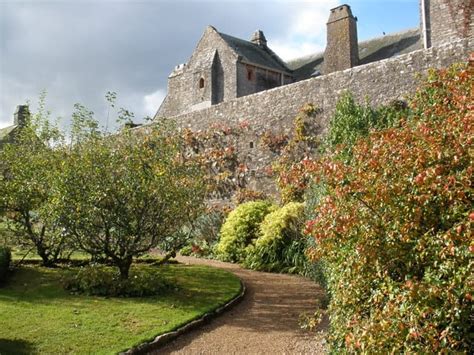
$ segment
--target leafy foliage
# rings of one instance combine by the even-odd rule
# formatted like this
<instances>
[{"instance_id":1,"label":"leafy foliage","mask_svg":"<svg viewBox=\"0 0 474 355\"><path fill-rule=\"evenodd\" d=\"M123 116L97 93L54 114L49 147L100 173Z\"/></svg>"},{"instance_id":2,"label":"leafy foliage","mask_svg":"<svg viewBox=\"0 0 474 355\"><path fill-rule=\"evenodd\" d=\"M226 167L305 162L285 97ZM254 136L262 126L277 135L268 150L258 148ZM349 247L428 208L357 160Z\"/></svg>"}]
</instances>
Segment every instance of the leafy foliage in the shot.
<instances>
[{"instance_id":1,"label":"leafy foliage","mask_svg":"<svg viewBox=\"0 0 474 355\"><path fill-rule=\"evenodd\" d=\"M262 222L260 226L260 234L254 245L250 245L247 249L247 256L244 263L246 267L257 270L276 272L303 272L308 260L305 255L306 241L302 233L304 226L304 203L292 202L273 212L268 214Z\"/></svg>"},{"instance_id":2,"label":"leafy foliage","mask_svg":"<svg viewBox=\"0 0 474 355\"><path fill-rule=\"evenodd\" d=\"M64 155L62 150L56 149L64 144L63 137L56 126L50 123L49 114L45 108L45 95L43 94L40 99L38 113L31 117L16 135L14 142L5 145L0 152L0 210L5 211L5 216L15 232L18 244L24 246L33 246L43 261L44 265L50 266L56 263L61 254L68 245L66 236L54 217L54 209L52 205L51 192L54 187Z\"/></svg>"},{"instance_id":3,"label":"leafy foliage","mask_svg":"<svg viewBox=\"0 0 474 355\"><path fill-rule=\"evenodd\" d=\"M307 223L307 231L317 240L311 256L316 259L323 259L328 269L328 285L331 296L331 342L334 351L369 352L410 352L433 353L452 351L468 351L474 347L473 330L473 258L472 231L474 219L472 189L473 167L472 144L474 128L472 67L455 66L447 70L431 71L425 84L420 88L410 105L413 114L410 120L401 120L395 127L369 133L368 138L355 141L352 147L350 164L340 159L343 146L307 167L315 176L317 184L324 184L327 193L316 209L315 218Z\"/></svg>"},{"instance_id":4,"label":"leafy foliage","mask_svg":"<svg viewBox=\"0 0 474 355\"><path fill-rule=\"evenodd\" d=\"M190 229L190 236L187 242L188 244L181 248L180 253L186 256L192 255L198 257L213 257L215 247L219 240L220 234L220 230L225 219L229 212L227 207L217 206L212 206L194 220Z\"/></svg>"},{"instance_id":5,"label":"leafy foliage","mask_svg":"<svg viewBox=\"0 0 474 355\"><path fill-rule=\"evenodd\" d=\"M287 145L289 138L286 134L280 134L274 133L271 131L265 131L262 135L260 139L261 144L265 147L266 147L272 152L276 154L280 153L283 148Z\"/></svg>"},{"instance_id":6,"label":"leafy foliage","mask_svg":"<svg viewBox=\"0 0 474 355\"><path fill-rule=\"evenodd\" d=\"M325 150L333 151L340 145L345 147L340 150L340 154L350 155L352 147L359 138L367 136L371 130L380 130L386 128L391 127L397 123L401 117L407 117L408 111L405 103L401 101L395 101L388 105L375 109L368 104L362 105L357 103L350 92L345 92L339 99L336 105L335 112L329 123L328 132L325 137L323 146Z\"/></svg>"},{"instance_id":7,"label":"leafy foliage","mask_svg":"<svg viewBox=\"0 0 474 355\"><path fill-rule=\"evenodd\" d=\"M319 140L316 138L321 129L320 125L316 119L321 110L312 104L306 104L300 111L294 121L294 131L288 143L282 150L278 158L272 165L272 169L276 176L277 185L283 202L286 203L293 201L303 201L304 193L307 186L309 177L304 171L304 167L300 162L305 160L314 155L320 144Z\"/></svg>"},{"instance_id":8,"label":"leafy foliage","mask_svg":"<svg viewBox=\"0 0 474 355\"><path fill-rule=\"evenodd\" d=\"M86 128L85 138L72 147L65 162L62 167L61 180L55 200L60 222L70 234L80 249L94 256L103 256L110 259L119 269L122 278L126 280L133 257L139 256L165 242L170 250L176 241L176 248L181 247L177 232L182 226L195 218L202 208L204 195L204 186L199 166L184 156L183 141L168 122L162 122L145 131L139 132L125 130L113 137L103 137L92 129Z\"/></svg>"},{"instance_id":9,"label":"leafy foliage","mask_svg":"<svg viewBox=\"0 0 474 355\"><path fill-rule=\"evenodd\" d=\"M339 147L337 158L350 161L352 146L359 138L366 136L373 130L378 130L393 126L403 117L407 116L410 112L403 101L394 101L388 105L373 108L367 104L363 105L357 103L350 92L345 92L337 102L334 115L329 123L328 131L322 142L315 136L321 132L321 127L317 120L319 109L311 104L305 105L295 119L293 137L273 165L273 170L277 175L277 183L283 202L287 203L291 201L302 201L306 199L305 193L310 186L314 184L311 177L311 166L314 159L326 152L332 152Z\"/></svg>"},{"instance_id":10,"label":"leafy foliage","mask_svg":"<svg viewBox=\"0 0 474 355\"><path fill-rule=\"evenodd\" d=\"M276 206L266 201L254 201L242 204L238 206L229 214L222 227L220 240L216 248L216 254L221 260L228 261L238 262L244 259L246 254L245 249L248 245L253 243L258 236L259 226L267 214L275 210Z\"/></svg>"},{"instance_id":11,"label":"leafy foliage","mask_svg":"<svg viewBox=\"0 0 474 355\"><path fill-rule=\"evenodd\" d=\"M5 281L9 271L11 259L11 253L10 249L6 247L0 246L0 284Z\"/></svg>"},{"instance_id":12,"label":"leafy foliage","mask_svg":"<svg viewBox=\"0 0 474 355\"><path fill-rule=\"evenodd\" d=\"M170 289L174 285L170 281L162 277L156 270L143 268L138 271L133 271L128 279L122 279L117 271L109 267L93 264L82 268L75 273L71 273L63 278L63 287L70 292L99 296L126 297L138 297L158 295Z\"/></svg>"},{"instance_id":13,"label":"leafy foliage","mask_svg":"<svg viewBox=\"0 0 474 355\"><path fill-rule=\"evenodd\" d=\"M246 202L264 200L268 199L268 197L264 192L258 191L253 190L248 188L244 188L237 190L234 196L233 197L233 201L238 205Z\"/></svg>"},{"instance_id":14,"label":"leafy foliage","mask_svg":"<svg viewBox=\"0 0 474 355\"><path fill-rule=\"evenodd\" d=\"M182 133L186 148L187 155L200 164L205 172L204 179L206 187L206 196L210 199L229 199L237 190L245 188L247 182L248 168L241 156L240 158L236 148L240 136L249 129L248 122L243 122L236 126L230 126L222 124L216 124L206 130L194 131L185 128Z\"/></svg>"}]
</instances>

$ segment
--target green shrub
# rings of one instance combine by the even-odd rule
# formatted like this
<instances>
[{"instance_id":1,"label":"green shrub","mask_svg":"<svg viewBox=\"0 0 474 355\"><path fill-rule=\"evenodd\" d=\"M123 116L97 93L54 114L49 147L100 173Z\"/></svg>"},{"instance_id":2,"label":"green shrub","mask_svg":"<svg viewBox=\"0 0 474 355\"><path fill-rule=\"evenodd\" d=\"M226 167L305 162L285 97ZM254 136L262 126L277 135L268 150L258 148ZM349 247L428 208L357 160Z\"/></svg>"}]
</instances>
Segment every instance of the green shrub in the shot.
<instances>
[{"instance_id":1,"label":"green shrub","mask_svg":"<svg viewBox=\"0 0 474 355\"><path fill-rule=\"evenodd\" d=\"M306 239L302 234L304 226L304 203L292 202L267 215L260 226L260 234L254 245L247 247L247 256L243 266L256 270L278 272L303 273L308 260L305 255L306 243Z\"/></svg>"},{"instance_id":2,"label":"green shrub","mask_svg":"<svg viewBox=\"0 0 474 355\"><path fill-rule=\"evenodd\" d=\"M180 249L179 253L183 256L191 256L193 247L192 245L187 245Z\"/></svg>"},{"instance_id":3,"label":"green shrub","mask_svg":"<svg viewBox=\"0 0 474 355\"><path fill-rule=\"evenodd\" d=\"M216 248L216 253L219 259L226 261L239 262L245 258L245 248L250 244L258 237L259 225L267 214L275 210L276 206L267 201L254 201L242 204L237 207L231 212L221 228L221 236Z\"/></svg>"},{"instance_id":4,"label":"green shrub","mask_svg":"<svg viewBox=\"0 0 474 355\"><path fill-rule=\"evenodd\" d=\"M0 283L1 283L6 280L7 275L9 272L10 265L11 261L11 252L9 248L0 246Z\"/></svg>"},{"instance_id":5,"label":"green shrub","mask_svg":"<svg viewBox=\"0 0 474 355\"><path fill-rule=\"evenodd\" d=\"M0 245L12 247L16 244L17 244L17 239L19 238L15 238L15 234L10 225L6 224L8 223L0 217Z\"/></svg>"},{"instance_id":6,"label":"green shrub","mask_svg":"<svg viewBox=\"0 0 474 355\"><path fill-rule=\"evenodd\" d=\"M402 117L405 118L409 112L404 102L400 101L394 101L390 104L374 109L367 103L364 105L358 104L354 99L351 93L347 92L341 96L336 105L335 112L329 123L328 132L324 140L323 147L332 152L337 146L342 145L341 155L350 156L352 147L359 138L367 136L371 130L379 130L394 126Z\"/></svg>"},{"instance_id":7,"label":"green shrub","mask_svg":"<svg viewBox=\"0 0 474 355\"><path fill-rule=\"evenodd\" d=\"M113 268L96 264L94 264L81 268L77 273L72 273L63 279L63 288L74 293L81 293L89 295L120 297L136 297L151 296L160 294L172 287L172 283L161 276L152 268L142 268L137 271L132 269L131 273L128 279L121 279L119 273Z\"/></svg>"}]
</instances>

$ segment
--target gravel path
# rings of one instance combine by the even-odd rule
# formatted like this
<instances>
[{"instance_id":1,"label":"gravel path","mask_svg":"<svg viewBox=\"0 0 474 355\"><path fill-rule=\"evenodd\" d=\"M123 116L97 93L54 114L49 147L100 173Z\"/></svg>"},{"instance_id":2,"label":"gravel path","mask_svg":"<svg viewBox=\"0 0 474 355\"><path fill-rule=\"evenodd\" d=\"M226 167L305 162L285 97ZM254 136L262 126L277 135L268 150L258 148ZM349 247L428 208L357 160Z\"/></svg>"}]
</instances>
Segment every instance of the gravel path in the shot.
<instances>
[{"instance_id":1,"label":"gravel path","mask_svg":"<svg viewBox=\"0 0 474 355\"><path fill-rule=\"evenodd\" d=\"M298 325L299 315L304 312L314 312L317 297L322 297L324 291L313 282L299 276L258 272L240 268L238 265L210 260L182 257L178 257L179 262L194 264L203 264L217 267L231 271L242 279L247 288L247 292L242 302L204 326L187 333L155 352L157 354L319 354L325 353L325 343L324 338L327 320L320 327L319 332L306 332L301 330Z\"/></svg>"}]
</instances>

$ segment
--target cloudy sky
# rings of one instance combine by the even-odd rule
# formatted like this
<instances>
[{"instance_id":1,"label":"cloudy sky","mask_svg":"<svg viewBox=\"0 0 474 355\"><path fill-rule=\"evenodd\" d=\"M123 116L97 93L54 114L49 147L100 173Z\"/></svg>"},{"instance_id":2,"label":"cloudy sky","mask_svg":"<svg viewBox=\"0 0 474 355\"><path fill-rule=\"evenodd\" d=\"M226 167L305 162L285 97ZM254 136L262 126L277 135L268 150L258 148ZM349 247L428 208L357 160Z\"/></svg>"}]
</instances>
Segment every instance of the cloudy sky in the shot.
<instances>
[{"instance_id":1,"label":"cloudy sky","mask_svg":"<svg viewBox=\"0 0 474 355\"><path fill-rule=\"evenodd\" d=\"M107 106L104 97L107 91L118 92L118 106L134 111L137 123L146 115L153 116L166 93L167 77L175 65L186 62L190 56L206 25L211 24L221 32L246 39L257 29L263 30L272 49L284 59L288 59L324 50L326 39L326 23L330 9L342 3L338 0L252 0L138 0L0 0L0 128L10 125L15 106L30 100L33 112L41 90L47 90L47 105L54 117L62 117L66 126L75 102L88 106L103 123ZM359 40L381 36L383 32L389 33L419 26L418 0L347 0L358 20Z\"/></svg>"}]
</instances>

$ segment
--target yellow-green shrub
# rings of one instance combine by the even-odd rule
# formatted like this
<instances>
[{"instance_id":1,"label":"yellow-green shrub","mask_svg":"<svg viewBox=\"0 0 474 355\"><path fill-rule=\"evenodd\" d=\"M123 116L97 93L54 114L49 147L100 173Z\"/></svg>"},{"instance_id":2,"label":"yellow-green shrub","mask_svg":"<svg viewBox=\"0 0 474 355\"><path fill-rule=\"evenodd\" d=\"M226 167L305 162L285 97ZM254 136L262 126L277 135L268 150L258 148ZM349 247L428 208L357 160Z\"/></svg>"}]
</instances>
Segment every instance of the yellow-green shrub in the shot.
<instances>
[{"instance_id":1,"label":"yellow-green shrub","mask_svg":"<svg viewBox=\"0 0 474 355\"><path fill-rule=\"evenodd\" d=\"M247 255L244 265L249 268L257 270L280 272L302 272L307 264L307 259L305 255L306 242L302 232L304 225L304 203L292 202L267 215L260 226L260 234L254 245L247 246Z\"/></svg>"},{"instance_id":2,"label":"yellow-green shrub","mask_svg":"<svg viewBox=\"0 0 474 355\"><path fill-rule=\"evenodd\" d=\"M255 240L258 235L259 225L267 214L275 210L276 206L267 201L255 201L246 203L240 205L229 214L221 229L221 235L220 240L216 248L216 253L219 259L226 261L239 262L245 258L245 248Z\"/></svg>"}]
</instances>

